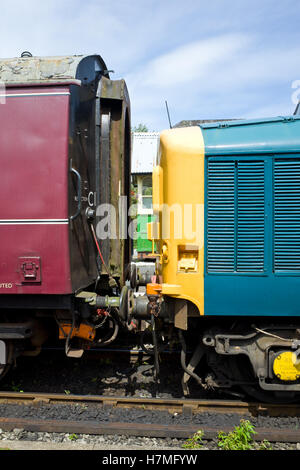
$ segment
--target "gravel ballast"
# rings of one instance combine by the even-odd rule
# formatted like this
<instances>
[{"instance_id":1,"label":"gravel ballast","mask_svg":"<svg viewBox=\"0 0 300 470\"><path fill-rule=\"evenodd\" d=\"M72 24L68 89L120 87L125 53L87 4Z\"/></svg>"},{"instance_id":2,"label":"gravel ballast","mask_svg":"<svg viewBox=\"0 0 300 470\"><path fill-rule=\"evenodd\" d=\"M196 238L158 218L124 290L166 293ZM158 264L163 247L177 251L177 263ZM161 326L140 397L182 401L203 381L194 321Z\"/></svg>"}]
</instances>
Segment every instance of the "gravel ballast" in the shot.
<instances>
[{"instance_id":1,"label":"gravel ballast","mask_svg":"<svg viewBox=\"0 0 300 470\"><path fill-rule=\"evenodd\" d=\"M46 351L36 358L21 357L18 361L18 367L10 372L1 383L0 390L7 391L92 395L144 397L152 397L158 394L162 398L182 398L181 380L182 372L177 358L167 356L161 365L161 382L158 388L153 376L153 367L150 360L133 363L119 355L117 363L112 356L91 352L76 360L65 357L63 351ZM255 416L236 414L207 413L196 414L192 416L179 413L138 409L108 408L96 403L82 404L49 404L41 402L29 405L0 404L0 416L4 418L25 418L30 419L104 422L119 422L172 425L192 424L200 428L204 426L215 427L221 430L239 425L241 419L249 419L255 427L283 429L300 429L300 417L270 417L262 415ZM130 449L181 449L186 439L169 439L128 436L120 435L101 435L64 433L30 432L23 429L16 429L11 431L0 430L0 446L9 447L9 442L13 447L18 443L33 447L43 443L51 448L70 448L105 449L125 448ZM272 443L272 450L300 450L299 443ZM191 384L191 398L220 398L219 395L212 396ZM204 436L202 450L218 450L216 439L206 441Z\"/></svg>"}]
</instances>

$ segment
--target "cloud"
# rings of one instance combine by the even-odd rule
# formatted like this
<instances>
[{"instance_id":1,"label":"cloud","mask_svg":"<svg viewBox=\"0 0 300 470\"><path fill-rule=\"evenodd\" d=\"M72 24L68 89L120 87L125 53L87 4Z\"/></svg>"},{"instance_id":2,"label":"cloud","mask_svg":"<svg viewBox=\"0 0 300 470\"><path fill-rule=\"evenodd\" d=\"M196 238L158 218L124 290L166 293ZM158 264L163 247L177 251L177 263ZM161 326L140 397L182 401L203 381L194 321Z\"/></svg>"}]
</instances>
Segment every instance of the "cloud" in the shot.
<instances>
[{"instance_id":1,"label":"cloud","mask_svg":"<svg viewBox=\"0 0 300 470\"><path fill-rule=\"evenodd\" d=\"M300 46L296 43L288 48L265 42L262 48L263 39L261 35L239 34L220 35L182 45L149 61L134 74L130 74L126 77L131 93L135 118L145 116L144 123L149 115L157 115L157 122L167 124L164 103L167 99L173 115L173 123L185 119L224 118L254 116L262 117L264 111L266 116L292 113L294 108L291 98L293 91L291 87L293 81L300 77L297 60L300 52Z\"/></svg>"},{"instance_id":2,"label":"cloud","mask_svg":"<svg viewBox=\"0 0 300 470\"><path fill-rule=\"evenodd\" d=\"M228 34L201 40L181 46L174 50L155 59L149 63L144 73L146 86L172 87L184 84L189 85L189 82L206 77L210 71L223 66L245 48L249 40L247 36L239 34Z\"/></svg>"},{"instance_id":3,"label":"cloud","mask_svg":"<svg viewBox=\"0 0 300 470\"><path fill-rule=\"evenodd\" d=\"M44 2L37 0L15 0L1 6L0 57L11 57L20 55L23 50L30 50L34 55L101 54L109 69L116 70L112 78L126 77L132 104L132 121L134 126L143 121L152 129L159 130L168 125L164 100L168 101L173 123L183 119L234 117L272 111L281 113L291 107L292 82L300 78L297 60L300 50L300 34L298 22L300 5L293 0L287 0L283 3L266 0L236 0L205 2L201 0L116 0L112 2L105 0L48 0Z\"/></svg>"},{"instance_id":4,"label":"cloud","mask_svg":"<svg viewBox=\"0 0 300 470\"><path fill-rule=\"evenodd\" d=\"M191 0L186 0L185 5L179 0L147 0L116 0L112 2L105 0L87 0L83 2L79 0L47 0L43 3L39 0L13 0L15 1L1 6L0 51L0 57L11 57L18 56L24 50L29 50L35 55L52 55L89 54L98 53L102 55L109 68L115 70L118 77L127 72L164 49L168 49L178 40L177 25L185 21L189 14L194 13L199 9L199 5Z\"/></svg>"}]
</instances>

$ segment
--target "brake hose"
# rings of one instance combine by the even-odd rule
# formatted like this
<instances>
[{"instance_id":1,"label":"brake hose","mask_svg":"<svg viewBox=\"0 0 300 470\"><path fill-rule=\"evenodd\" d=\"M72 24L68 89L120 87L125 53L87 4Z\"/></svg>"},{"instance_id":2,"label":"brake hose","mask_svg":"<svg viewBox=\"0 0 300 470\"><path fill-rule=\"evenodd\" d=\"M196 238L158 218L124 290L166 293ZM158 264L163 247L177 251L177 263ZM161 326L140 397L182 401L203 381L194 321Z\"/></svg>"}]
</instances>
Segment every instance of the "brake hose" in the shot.
<instances>
[{"instance_id":1,"label":"brake hose","mask_svg":"<svg viewBox=\"0 0 300 470\"><path fill-rule=\"evenodd\" d=\"M98 241L96 235L94 228L91 222L90 225L91 229L95 244L96 244L97 250L101 260L104 266L106 271L109 276L114 282L117 286L117 283L115 279L113 277L109 269L106 264L102 255Z\"/></svg>"}]
</instances>

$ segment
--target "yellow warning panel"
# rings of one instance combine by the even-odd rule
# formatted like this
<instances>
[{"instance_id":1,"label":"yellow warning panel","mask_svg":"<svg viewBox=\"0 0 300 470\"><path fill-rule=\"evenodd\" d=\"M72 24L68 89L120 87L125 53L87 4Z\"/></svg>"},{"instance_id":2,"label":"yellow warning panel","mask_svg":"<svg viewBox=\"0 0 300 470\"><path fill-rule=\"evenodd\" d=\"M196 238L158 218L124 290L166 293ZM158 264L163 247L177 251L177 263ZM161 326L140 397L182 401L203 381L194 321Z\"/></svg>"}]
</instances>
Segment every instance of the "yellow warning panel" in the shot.
<instances>
[{"instance_id":1,"label":"yellow warning panel","mask_svg":"<svg viewBox=\"0 0 300 470\"><path fill-rule=\"evenodd\" d=\"M286 351L279 354L275 359L273 363L273 371L277 378L283 381L295 381L300 379L300 364L295 364L294 355L293 351Z\"/></svg>"}]
</instances>

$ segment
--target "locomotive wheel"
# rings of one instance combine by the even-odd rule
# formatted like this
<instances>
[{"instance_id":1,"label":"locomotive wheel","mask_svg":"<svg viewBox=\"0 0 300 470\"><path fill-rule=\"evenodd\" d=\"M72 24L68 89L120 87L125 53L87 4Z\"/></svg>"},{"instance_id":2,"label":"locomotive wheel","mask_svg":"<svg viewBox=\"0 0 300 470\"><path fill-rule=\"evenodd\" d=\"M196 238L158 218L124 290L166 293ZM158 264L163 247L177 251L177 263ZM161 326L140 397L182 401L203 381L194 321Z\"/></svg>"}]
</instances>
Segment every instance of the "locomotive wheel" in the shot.
<instances>
[{"instance_id":1,"label":"locomotive wheel","mask_svg":"<svg viewBox=\"0 0 300 470\"><path fill-rule=\"evenodd\" d=\"M299 401L300 394L297 392L282 392L270 391L264 390L260 388L259 384L255 385L249 384L239 385L240 388L249 396L261 402L278 404L293 403ZM257 381L252 372L251 367L249 367L249 362L246 366L245 358L241 356L237 356L232 358L231 365L232 372L235 379L239 381L252 382Z\"/></svg>"}]
</instances>

